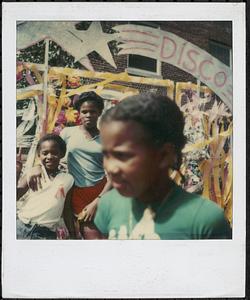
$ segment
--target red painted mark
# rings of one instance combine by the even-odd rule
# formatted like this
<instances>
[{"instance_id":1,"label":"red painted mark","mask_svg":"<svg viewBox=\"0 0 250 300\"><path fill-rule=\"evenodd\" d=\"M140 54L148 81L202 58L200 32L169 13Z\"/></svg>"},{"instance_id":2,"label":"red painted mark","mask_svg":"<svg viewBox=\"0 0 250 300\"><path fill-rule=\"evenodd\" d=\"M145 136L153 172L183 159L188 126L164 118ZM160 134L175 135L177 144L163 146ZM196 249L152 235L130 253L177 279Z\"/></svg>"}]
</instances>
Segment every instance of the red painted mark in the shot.
<instances>
[{"instance_id":1,"label":"red painted mark","mask_svg":"<svg viewBox=\"0 0 250 300\"><path fill-rule=\"evenodd\" d=\"M127 48L122 51L135 50L140 50L152 52L154 52L156 51L151 49L140 47L129 47L131 48Z\"/></svg>"},{"instance_id":2,"label":"red painted mark","mask_svg":"<svg viewBox=\"0 0 250 300\"><path fill-rule=\"evenodd\" d=\"M155 47L159 47L157 46L159 45L148 42L144 41L132 40L123 40L123 42L132 43L140 43L149 45Z\"/></svg>"},{"instance_id":3,"label":"red painted mark","mask_svg":"<svg viewBox=\"0 0 250 300\"><path fill-rule=\"evenodd\" d=\"M161 57L165 59L168 59L175 55L176 50L177 46L174 40L168 37L163 37L161 49ZM167 56L164 55L164 52L165 46L168 41L170 41L172 44L174 48L171 54Z\"/></svg>"},{"instance_id":4,"label":"red painted mark","mask_svg":"<svg viewBox=\"0 0 250 300\"><path fill-rule=\"evenodd\" d=\"M183 44L180 54L177 64L178 65L180 65L181 61L185 46L186 46L187 42L183 43Z\"/></svg>"},{"instance_id":5,"label":"red painted mark","mask_svg":"<svg viewBox=\"0 0 250 300\"><path fill-rule=\"evenodd\" d=\"M62 187L58 187L60 188L58 189L56 194L56 198L61 198L61 197L65 198L65 194L63 186L60 186Z\"/></svg>"},{"instance_id":6,"label":"red painted mark","mask_svg":"<svg viewBox=\"0 0 250 300\"><path fill-rule=\"evenodd\" d=\"M159 36L153 34L149 32L140 31L136 30L123 30L120 32L124 32L127 33L125 32L134 33L143 34L144 35L151 36L151 37L159 39Z\"/></svg>"},{"instance_id":7,"label":"red painted mark","mask_svg":"<svg viewBox=\"0 0 250 300\"><path fill-rule=\"evenodd\" d=\"M210 80L211 78L212 77L205 76L203 72L203 68L205 64L209 64L213 65L213 62L209 60L205 60L201 62L199 66L199 72L202 77L206 80Z\"/></svg>"},{"instance_id":8,"label":"red painted mark","mask_svg":"<svg viewBox=\"0 0 250 300\"><path fill-rule=\"evenodd\" d=\"M193 66L194 67L190 68L186 65L185 60L183 63L183 67L190 72L195 72L195 71L197 67L195 58L192 56L193 54L197 55L201 54L198 51L194 50L189 50L187 53L187 55L190 60L193 64Z\"/></svg>"},{"instance_id":9,"label":"red painted mark","mask_svg":"<svg viewBox=\"0 0 250 300\"><path fill-rule=\"evenodd\" d=\"M225 82L226 84L227 77L226 73L223 71L219 71L221 72L216 73L214 77L214 83L217 87L221 87L224 86ZM224 80L220 85L218 82L218 74L224 74Z\"/></svg>"}]
</instances>

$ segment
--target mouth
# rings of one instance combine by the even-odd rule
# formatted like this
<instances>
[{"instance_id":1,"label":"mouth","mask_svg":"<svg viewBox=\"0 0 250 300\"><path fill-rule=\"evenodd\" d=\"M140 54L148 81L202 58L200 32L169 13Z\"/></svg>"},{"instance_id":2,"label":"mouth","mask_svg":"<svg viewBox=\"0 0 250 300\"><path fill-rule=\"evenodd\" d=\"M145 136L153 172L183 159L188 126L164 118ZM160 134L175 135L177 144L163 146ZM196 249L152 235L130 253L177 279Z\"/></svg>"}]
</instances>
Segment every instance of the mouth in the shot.
<instances>
[{"instance_id":1,"label":"mouth","mask_svg":"<svg viewBox=\"0 0 250 300\"><path fill-rule=\"evenodd\" d=\"M117 189L118 190L124 189L126 187L126 183L127 182L123 181L112 180L112 183L113 187Z\"/></svg>"},{"instance_id":2,"label":"mouth","mask_svg":"<svg viewBox=\"0 0 250 300\"><path fill-rule=\"evenodd\" d=\"M55 165L54 162L45 162L46 166L51 167Z\"/></svg>"},{"instance_id":3,"label":"mouth","mask_svg":"<svg viewBox=\"0 0 250 300\"><path fill-rule=\"evenodd\" d=\"M85 123L89 123L94 121L91 119L86 119L85 120L84 119Z\"/></svg>"},{"instance_id":4,"label":"mouth","mask_svg":"<svg viewBox=\"0 0 250 300\"><path fill-rule=\"evenodd\" d=\"M123 182L112 181L112 185L114 189L116 189L119 193L120 194L123 196L128 197L132 197L133 195L133 191L132 193L131 187L128 183L123 181Z\"/></svg>"},{"instance_id":5,"label":"mouth","mask_svg":"<svg viewBox=\"0 0 250 300\"><path fill-rule=\"evenodd\" d=\"M90 126L91 127L95 125L95 123L91 120L86 120L85 122L84 120L84 125L89 127Z\"/></svg>"}]
</instances>

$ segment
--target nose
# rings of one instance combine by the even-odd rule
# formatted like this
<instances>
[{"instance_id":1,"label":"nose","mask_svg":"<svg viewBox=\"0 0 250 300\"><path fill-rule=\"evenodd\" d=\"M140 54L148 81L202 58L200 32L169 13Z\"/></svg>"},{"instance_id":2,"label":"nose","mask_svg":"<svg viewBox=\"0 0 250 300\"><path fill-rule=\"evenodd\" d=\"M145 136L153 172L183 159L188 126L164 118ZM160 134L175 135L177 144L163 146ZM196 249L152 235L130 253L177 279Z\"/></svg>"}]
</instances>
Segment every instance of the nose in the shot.
<instances>
[{"instance_id":1,"label":"nose","mask_svg":"<svg viewBox=\"0 0 250 300\"><path fill-rule=\"evenodd\" d=\"M52 154L50 153L48 153L46 157L46 158L51 159L52 158Z\"/></svg>"},{"instance_id":2,"label":"nose","mask_svg":"<svg viewBox=\"0 0 250 300\"><path fill-rule=\"evenodd\" d=\"M114 161L116 160L110 159L104 159L104 167L108 174L109 175L112 177L113 177L119 174L120 173L120 169L118 164Z\"/></svg>"},{"instance_id":3,"label":"nose","mask_svg":"<svg viewBox=\"0 0 250 300\"><path fill-rule=\"evenodd\" d=\"M91 117L92 113L90 112L86 112L85 115L87 117Z\"/></svg>"}]
</instances>

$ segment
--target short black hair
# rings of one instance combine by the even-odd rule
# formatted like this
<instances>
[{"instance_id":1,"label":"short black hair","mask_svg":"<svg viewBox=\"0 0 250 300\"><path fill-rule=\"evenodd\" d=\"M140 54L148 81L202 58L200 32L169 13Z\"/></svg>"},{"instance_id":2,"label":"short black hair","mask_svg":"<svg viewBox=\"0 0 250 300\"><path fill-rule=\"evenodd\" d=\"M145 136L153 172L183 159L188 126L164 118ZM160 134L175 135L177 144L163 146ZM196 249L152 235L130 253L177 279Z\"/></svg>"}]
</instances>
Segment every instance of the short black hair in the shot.
<instances>
[{"instance_id":1,"label":"short black hair","mask_svg":"<svg viewBox=\"0 0 250 300\"><path fill-rule=\"evenodd\" d=\"M104 102L103 98L98 95L93 91L89 91L91 92L85 92L80 95L78 100L77 101L74 106L76 110L78 110L79 112L81 105L85 102L93 102L96 106L100 112L102 112L104 108Z\"/></svg>"},{"instance_id":2,"label":"short black hair","mask_svg":"<svg viewBox=\"0 0 250 300\"><path fill-rule=\"evenodd\" d=\"M54 134L46 134L38 141L37 148L37 152L39 153L41 146L43 142L52 140L52 141L56 142L60 150L62 158L63 157L64 157L66 153L66 144L62 138L58 135Z\"/></svg>"},{"instance_id":3,"label":"short black hair","mask_svg":"<svg viewBox=\"0 0 250 300\"><path fill-rule=\"evenodd\" d=\"M175 170L180 168L182 157L181 152L186 142L186 139L184 135L184 123L185 125L183 114L175 102L166 96L157 95L152 93L145 94L141 94L128 97L115 106L105 112L101 119L101 124L111 121L134 121L140 123L144 128L146 133L154 145L159 146L167 142L174 145L177 156L177 164L174 166Z\"/></svg>"}]
</instances>

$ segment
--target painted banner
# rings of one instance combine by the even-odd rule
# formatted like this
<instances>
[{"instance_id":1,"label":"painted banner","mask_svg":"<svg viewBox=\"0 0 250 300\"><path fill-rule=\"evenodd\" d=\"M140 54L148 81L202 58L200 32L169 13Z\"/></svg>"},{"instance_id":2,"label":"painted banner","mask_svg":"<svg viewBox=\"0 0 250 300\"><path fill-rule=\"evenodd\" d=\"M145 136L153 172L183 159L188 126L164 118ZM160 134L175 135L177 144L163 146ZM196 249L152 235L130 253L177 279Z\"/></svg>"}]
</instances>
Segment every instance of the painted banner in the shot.
<instances>
[{"instance_id":1,"label":"painted banner","mask_svg":"<svg viewBox=\"0 0 250 300\"><path fill-rule=\"evenodd\" d=\"M150 57L175 66L189 73L198 79L206 85L218 95L223 100L230 110L232 110L233 89L232 84L232 70L227 66L204 50L182 38L172 33L158 29L138 25L127 24L114 26L113 29L119 32L118 40L122 43L118 47L120 48L119 55L128 54L135 54Z\"/></svg>"}]
</instances>

